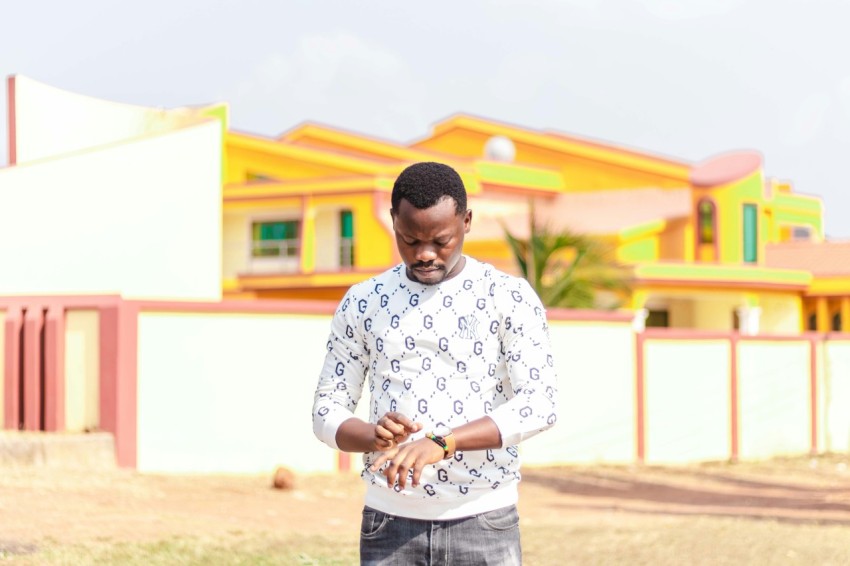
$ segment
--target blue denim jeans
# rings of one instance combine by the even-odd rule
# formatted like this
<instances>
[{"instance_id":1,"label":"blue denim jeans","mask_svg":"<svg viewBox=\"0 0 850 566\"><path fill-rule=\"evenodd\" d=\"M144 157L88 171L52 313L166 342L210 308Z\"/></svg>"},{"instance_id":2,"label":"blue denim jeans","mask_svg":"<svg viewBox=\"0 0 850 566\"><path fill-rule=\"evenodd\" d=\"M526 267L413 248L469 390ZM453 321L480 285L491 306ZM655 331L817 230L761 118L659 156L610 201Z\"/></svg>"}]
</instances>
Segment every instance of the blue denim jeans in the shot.
<instances>
[{"instance_id":1,"label":"blue denim jeans","mask_svg":"<svg viewBox=\"0 0 850 566\"><path fill-rule=\"evenodd\" d=\"M378 511L367 506L362 513L360 548L361 566L491 566L517 566L522 564L518 513L515 505L469 517L454 520L426 521L394 516Z\"/></svg>"}]
</instances>

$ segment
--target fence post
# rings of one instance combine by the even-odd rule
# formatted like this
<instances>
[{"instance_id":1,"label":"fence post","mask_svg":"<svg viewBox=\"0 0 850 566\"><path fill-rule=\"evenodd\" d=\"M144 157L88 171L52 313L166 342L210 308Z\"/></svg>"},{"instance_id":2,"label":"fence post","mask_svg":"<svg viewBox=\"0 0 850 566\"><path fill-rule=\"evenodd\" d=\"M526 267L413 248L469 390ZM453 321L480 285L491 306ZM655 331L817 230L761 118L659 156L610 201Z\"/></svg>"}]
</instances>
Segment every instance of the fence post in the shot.
<instances>
[{"instance_id":1,"label":"fence post","mask_svg":"<svg viewBox=\"0 0 850 566\"><path fill-rule=\"evenodd\" d=\"M22 308L15 306L8 306L5 319L4 364L4 428L11 430L19 430L21 426L22 409L21 404L21 338L23 323Z\"/></svg>"},{"instance_id":2,"label":"fence post","mask_svg":"<svg viewBox=\"0 0 850 566\"><path fill-rule=\"evenodd\" d=\"M42 355L42 334L44 322L44 315L42 306L36 305L27 308L24 315L23 326L23 419L24 429L30 431L39 431L43 429L43 378Z\"/></svg>"},{"instance_id":3,"label":"fence post","mask_svg":"<svg viewBox=\"0 0 850 566\"><path fill-rule=\"evenodd\" d=\"M114 434L116 457L119 466L124 467L135 468L137 463L137 365L138 306L122 300L116 304L100 308L100 428Z\"/></svg>"}]
</instances>

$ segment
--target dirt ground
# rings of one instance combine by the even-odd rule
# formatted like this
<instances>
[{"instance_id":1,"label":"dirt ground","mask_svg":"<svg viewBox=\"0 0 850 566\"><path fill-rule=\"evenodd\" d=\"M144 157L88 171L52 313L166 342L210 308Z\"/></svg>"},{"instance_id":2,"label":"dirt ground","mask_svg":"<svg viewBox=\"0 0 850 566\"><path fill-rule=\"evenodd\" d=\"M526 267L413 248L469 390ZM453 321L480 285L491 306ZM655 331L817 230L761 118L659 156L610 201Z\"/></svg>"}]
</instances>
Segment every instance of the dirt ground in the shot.
<instances>
[{"instance_id":1,"label":"dirt ground","mask_svg":"<svg viewBox=\"0 0 850 566\"><path fill-rule=\"evenodd\" d=\"M293 531L306 535L335 533L356 539L364 488L356 475L298 475L294 489L284 491L271 488L271 476L169 476L142 474L121 470L101 472L32 468L0 468L0 554L15 555L48 544L74 544L95 541L151 541L177 536L212 536ZM567 527L588 524L635 523L648 524L674 516L745 517L798 524L850 526L850 455L731 464L720 463L674 467L625 466L579 466L525 469L521 492L520 511L523 525L552 524Z\"/></svg>"}]
</instances>

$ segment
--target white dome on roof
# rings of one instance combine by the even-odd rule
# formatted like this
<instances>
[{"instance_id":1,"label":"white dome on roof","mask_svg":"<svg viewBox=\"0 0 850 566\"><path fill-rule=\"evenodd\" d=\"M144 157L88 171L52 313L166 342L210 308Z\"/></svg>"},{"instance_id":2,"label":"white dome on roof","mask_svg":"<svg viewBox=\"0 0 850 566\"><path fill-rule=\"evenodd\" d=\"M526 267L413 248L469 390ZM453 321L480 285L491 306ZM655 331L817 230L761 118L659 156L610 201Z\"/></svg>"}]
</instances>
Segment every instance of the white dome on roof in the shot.
<instances>
[{"instance_id":1,"label":"white dome on roof","mask_svg":"<svg viewBox=\"0 0 850 566\"><path fill-rule=\"evenodd\" d=\"M504 136L493 136L486 141L484 148L484 156L486 159L503 162L513 162L516 154L516 150L513 142L508 138Z\"/></svg>"}]
</instances>

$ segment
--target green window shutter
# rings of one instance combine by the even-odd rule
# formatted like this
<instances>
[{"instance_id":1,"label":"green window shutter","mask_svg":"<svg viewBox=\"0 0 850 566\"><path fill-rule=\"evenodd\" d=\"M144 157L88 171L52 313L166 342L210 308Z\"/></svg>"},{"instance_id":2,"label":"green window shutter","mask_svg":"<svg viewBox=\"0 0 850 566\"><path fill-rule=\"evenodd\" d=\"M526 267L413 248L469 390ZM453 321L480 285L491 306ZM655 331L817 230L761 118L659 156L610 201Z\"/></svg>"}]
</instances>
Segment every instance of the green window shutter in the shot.
<instances>
[{"instance_id":1,"label":"green window shutter","mask_svg":"<svg viewBox=\"0 0 850 566\"><path fill-rule=\"evenodd\" d=\"M341 233L342 238L353 238L353 212L346 210L341 212L340 217Z\"/></svg>"},{"instance_id":2,"label":"green window shutter","mask_svg":"<svg viewBox=\"0 0 850 566\"><path fill-rule=\"evenodd\" d=\"M743 227L744 261L748 263L753 263L757 262L758 256L758 241L757 218L758 209L756 204L744 204L743 211Z\"/></svg>"},{"instance_id":3,"label":"green window shutter","mask_svg":"<svg viewBox=\"0 0 850 566\"><path fill-rule=\"evenodd\" d=\"M351 267L354 265L353 222L353 212L349 210L341 210L340 215L340 267Z\"/></svg>"},{"instance_id":4,"label":"green window shutter","mask_svg":"<svg viewBox=\"0 0 850 566\"><path fill-rule=\"evenodd\" d=\"M252 223L253 257L270 256L286 256L293 257L298 255L298 246L291 243L287 244L286 241L298 239L300 222L297 220L285 221L259 222ZM262 242L273 242L269 245L263 245Z\"/></svg>"}]
</instances>

